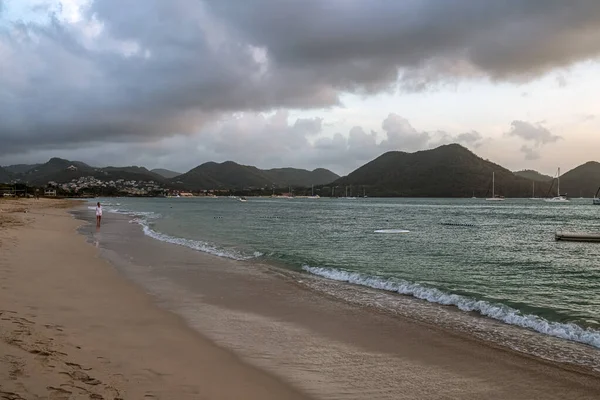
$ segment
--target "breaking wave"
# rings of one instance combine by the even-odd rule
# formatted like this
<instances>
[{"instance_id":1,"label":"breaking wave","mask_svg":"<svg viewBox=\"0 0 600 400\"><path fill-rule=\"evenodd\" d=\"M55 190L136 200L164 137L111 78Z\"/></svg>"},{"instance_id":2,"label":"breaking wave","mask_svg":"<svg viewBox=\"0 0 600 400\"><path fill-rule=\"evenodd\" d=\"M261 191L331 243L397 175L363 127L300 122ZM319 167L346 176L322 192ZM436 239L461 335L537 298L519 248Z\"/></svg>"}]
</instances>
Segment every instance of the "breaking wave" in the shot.
<instances>
[{"instance_id":1,"label":"breaking wave","mask_svg":"<svg viewBox=\"0 0 600 400\"><path fill-rule=\"evenodd\" d=\"M234 249L224 249L210 243L198 240L188 239L171 236L155 230L151 227L151 221L162 217L159 213L152 212L134 211L110 207L109 208L107 203L106 211L108 212L126 215L135 217L129 222L139 224L142 228L144 234L154 239L165 242L190 248L199 251L221 257L242 261L260 257L264 254L259 252L255 252L250 256ZM95 210L95 207L87 207L90 209Z\"/></svg>"},{"instance_id":2,"label":"breaking wave","mask_svg":"<svg viewBox=\"0 0 600 400\"><path fill-rule=\"evenodd\" d=\"M207 242L196 240L175 237L156 231L150 227L148 223L142 220L137 219L132 221L138 223L142 226L144 234L157 240L190 248L199 251L207 253L221 257L228 258L240 261L256 258L262 256L263 254L259 252L255 252L251 255L246 255L234 249L223 249Z\"/></svg>"},{"instance_id":3,"label":"breaking wave","mask_svg":"<svg viewBox=\"0 0 600 400\"><path fill-rule=\"evenodd\" d=\"M495 319L505 323L531 329L544 334L589 345L600 348L600 331L589 328L583 328L576 324L552 322L538 316L528 314L524 314L517 310L508 306L475 299L460 295L447 293L435 288L430 288L419 284L406 281L386 279L368 276L359 273L327 268L305 265L301 268L309 273L329 279L407 295L433 303L455 306L465 312L476 312L483 316Z\"/></svg>"}]
</instances>

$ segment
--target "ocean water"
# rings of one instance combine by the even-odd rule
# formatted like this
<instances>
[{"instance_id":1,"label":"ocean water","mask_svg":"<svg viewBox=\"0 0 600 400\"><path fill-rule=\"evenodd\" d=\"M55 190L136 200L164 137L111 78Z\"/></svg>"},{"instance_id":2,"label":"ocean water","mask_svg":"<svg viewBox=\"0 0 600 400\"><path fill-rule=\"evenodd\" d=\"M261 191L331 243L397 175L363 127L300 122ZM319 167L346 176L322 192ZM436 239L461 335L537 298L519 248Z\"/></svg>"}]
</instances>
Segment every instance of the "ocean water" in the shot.
<instances>
[{"instance_id":1,"label":"ocean water","mask_svg":"<svg viewBox=\"0 0 600 400\"><path fill-rule=\"evenodd\" d=\"M299 271L334 281L341 281L409 296L452 307L509 325L522 327L545 336L559 338L600 349L600 244L554 242L556 230L600 232L600 207L591 205L591 200L575 200L567 204L555 204L525 199L491 203L481 199L291 199L249 198L246 203L227 198L180 198L148 199L121 198L102 200L106 211L129 214L151 238L238 260L255 260ZM356 298L368 302L363 291L357 290Z\"/></svg>"}]
</instances>

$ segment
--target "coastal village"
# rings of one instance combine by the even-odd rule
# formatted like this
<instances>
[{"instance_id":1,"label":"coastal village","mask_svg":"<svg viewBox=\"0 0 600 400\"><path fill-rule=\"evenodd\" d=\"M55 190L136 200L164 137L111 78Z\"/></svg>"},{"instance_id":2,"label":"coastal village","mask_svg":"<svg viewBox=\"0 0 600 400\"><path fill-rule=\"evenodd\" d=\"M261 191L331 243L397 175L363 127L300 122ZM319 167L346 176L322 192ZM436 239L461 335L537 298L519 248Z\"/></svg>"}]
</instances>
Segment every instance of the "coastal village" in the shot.
<instances>
[{"instance_id":1,"label":"coastal village","mask_svg":"<svg viewBox=\"0 0 600 400\"><path fill-rule=\"evenodd\" d=\"M137 196L160 195L167 195L170 191L163 187L158 183L154 181L141 181L120 179L116 180L104 181L90 176L74 179L67 183L59 183L52 181L48 181L48 187L58 189L67 194L76 194L87 191L100 192L118 192L126 195Z\"/></svg>"}]
</instances>

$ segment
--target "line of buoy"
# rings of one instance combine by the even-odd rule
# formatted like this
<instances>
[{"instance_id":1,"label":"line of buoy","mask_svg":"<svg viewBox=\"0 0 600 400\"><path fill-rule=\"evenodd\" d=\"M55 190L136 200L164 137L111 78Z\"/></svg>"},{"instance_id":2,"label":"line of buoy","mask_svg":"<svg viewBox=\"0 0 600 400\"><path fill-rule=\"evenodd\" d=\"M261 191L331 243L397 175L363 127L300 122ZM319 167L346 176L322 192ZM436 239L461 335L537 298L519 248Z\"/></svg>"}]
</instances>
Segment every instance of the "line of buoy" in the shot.
<instances>
[{"instance_id":1,"label":"line of buoy","mask_svg":"<svg viewBox=\"0 0 600 400\"><path fill-rule=\"evenodd\" d=\"M450 226L470 227L474 227L476 226L475 224L461 223L441 223L441 225Z\"/></svg>"}]
</instances>

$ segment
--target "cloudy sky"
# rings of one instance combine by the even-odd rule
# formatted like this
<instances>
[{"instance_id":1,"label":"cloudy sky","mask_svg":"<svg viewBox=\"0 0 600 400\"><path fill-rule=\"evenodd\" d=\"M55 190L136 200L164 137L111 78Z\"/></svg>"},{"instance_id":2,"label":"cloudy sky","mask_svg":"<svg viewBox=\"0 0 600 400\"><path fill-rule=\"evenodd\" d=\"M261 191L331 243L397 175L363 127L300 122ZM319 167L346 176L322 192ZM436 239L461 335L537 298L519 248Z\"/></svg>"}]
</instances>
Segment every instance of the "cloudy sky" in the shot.
<instances>
[{"instance_id":1,"label":"cloudy sky","mask_svg":"<svg viewBox=\"0 0 600 400\"><path fill-rule=\"evenodd\" d=\"M507 0L501 1L437 0L0 0L0 164L42 162L55 155L96 165L140 165L185 171L203 162L232 160L261 167L327 167L342 175L388 150L416 151L452 142L461 143L483 157L513 169L534 168L551 175L559 165L565 170L589 160L600 160L600 2L596 0Z\"/></svg>"}]
</instances>

